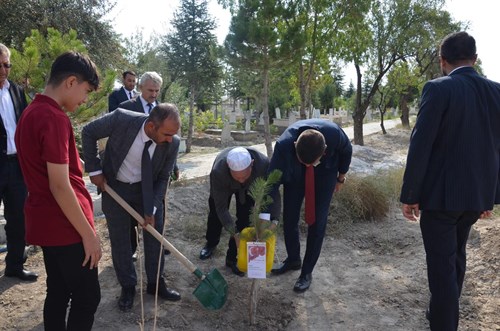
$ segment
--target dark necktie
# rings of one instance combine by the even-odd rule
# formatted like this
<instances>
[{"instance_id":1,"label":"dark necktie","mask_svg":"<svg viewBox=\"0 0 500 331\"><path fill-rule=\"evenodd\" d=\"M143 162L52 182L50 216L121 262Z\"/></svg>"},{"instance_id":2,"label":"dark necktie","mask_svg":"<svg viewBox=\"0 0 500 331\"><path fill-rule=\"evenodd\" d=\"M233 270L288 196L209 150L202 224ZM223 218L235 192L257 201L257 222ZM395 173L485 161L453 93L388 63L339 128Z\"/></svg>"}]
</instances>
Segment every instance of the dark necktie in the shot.
<instances>
[{"instance_id":1,"label":"dark necktie","mask_svg":"<svg viewBox=\"0 0 500 331\"><path fill-rule=\"evenodd\" d=\"M130 98L128 99L132 99L132 93L130 90L129 93Z\"/></svg>"},{"instance_id":2,"label":"dark necktie","mask_svg":"<svg viewBox=\"0 0 500 331\"><path fill-rule=\"evenodd\" d=\"M315 222L315 192L314 171L314 167L315 166L311 165L306 167L305 184L305 220L308 225L313 225Z\"/></svg>"},{"instance_id":3,"label":"dark necktie","mask_svg":"<svg viewBox=\"0 0 500 331\"><path fill-rule=\"evenodd\" d=\"M143 199L144 214L148 216L153 216L153 183L152 164L149 152L148 150L152 143L152 140L148 140L145 144L142 155L141 164L141 180Z\"/></svg>"},{"instance_id":4,"label":"dark necktie","mask_svg":"<svg viewBox=\"0 0 500 331\"><path fill-rule=\"evenodd\" d=\"M153 104L149 103L147 104L148 108L148 113L149 115L153 107Z\"/></svg>"}]
</instances>

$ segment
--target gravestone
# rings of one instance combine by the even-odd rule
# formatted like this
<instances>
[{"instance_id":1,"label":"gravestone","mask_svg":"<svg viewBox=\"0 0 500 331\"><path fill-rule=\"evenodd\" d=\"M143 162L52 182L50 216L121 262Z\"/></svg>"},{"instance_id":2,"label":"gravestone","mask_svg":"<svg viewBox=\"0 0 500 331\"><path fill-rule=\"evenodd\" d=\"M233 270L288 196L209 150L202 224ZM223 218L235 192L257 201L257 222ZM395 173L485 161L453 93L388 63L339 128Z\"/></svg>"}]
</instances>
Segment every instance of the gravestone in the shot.
<instances>
[{"instance_id":1,"label":"gravestone","mask_svg":"<svg viewBox=\"0 0 500 331\"><path fill-rule=\"evenodd\" d=\"M281 112L279 107L276 107L275 110L275 118L277 119L281 119Z\"/></svg>"},{"instance_id":2,"label":"gravestone","mask_svg":"<svg viewBox=\"0 0 500 331\"><path fill-rule=\"evenodd\" d=\"M234 140L231 136L231 125L226 121L225 120L221 134L221 145L225 147L226 146L227 146Z\"/></svg>"},{"instance_id":3,"label":"gravestone","mask_svg":"<svg viewBox=\"0 0 500 331\"><path fill-rule=\"evenodd\" d=\"M297 121L296 118L295 112L291 111L290 111L288 120L289 124L287 125L291 125Z\"/></svg>"}]
</instances>

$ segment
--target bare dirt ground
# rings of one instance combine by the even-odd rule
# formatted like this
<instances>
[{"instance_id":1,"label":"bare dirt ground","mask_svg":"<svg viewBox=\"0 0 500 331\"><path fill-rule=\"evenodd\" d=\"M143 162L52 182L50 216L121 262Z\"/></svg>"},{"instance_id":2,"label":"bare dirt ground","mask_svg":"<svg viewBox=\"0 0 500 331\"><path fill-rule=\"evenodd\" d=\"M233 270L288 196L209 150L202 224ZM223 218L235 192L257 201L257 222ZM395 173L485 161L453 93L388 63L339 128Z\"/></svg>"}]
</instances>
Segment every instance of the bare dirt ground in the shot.
<instances>
[{"instance_id":1,"label":"bare dirt ground","mask_svg":"<svg viewBox=\"0 0 500 331\"><path fill-rule=\"evenodd\" d=\"M113 269L105 220L101 218L96 221L103 245L104 255L99 266L102 298L94 324L94 330L139 330L144 315L144 330L154 330L156 314L156 330L429 330L424 314L428 301L425 259L418 223L410 223L403 219L398 205L394 206L385 218L376 222L355 223L347 228L341 228L333 212L319 261L313 273L312 287L303 294L296 294L292 289L299 272L290 272L280 276L273 276L261 281L257 324L250 327L248 310L251 279L236 277L224 265L227 237L225 233L213 257L205 262L198 259L199 251L205 242L204 235L207 211L208 183L205 179L189 183L177 183L169 190L166 237L187 257L201 269L206 272L213 268L219 269L229 285L228 299L223 308L217 311L205 310L192 294L199 281L171 256L166 257L165 277L168 285L180 291L183 300L175 303L160 301L156 311L152 295L143 294L144 314L141 313L141 297L137 294L133 310L124 314L118 310L117 302L120 291ZM500 330L500 282L499 278L500 218L479 221L472 232L468 248L468 269L461 304L460 330ZM43 330L42 312L45 293L45 275L41 250L33 250L25 267L41 274L36 283L24 283L0 276L0 330ZM400 164L406 152L409 134L406 130L394 129L386 135L373 135L365 139L366 147L354 149L359 159L352 170L363 169L363 164L376 164L381 168L389 163ZM276 258L281 260L287 257L281 231L278 235ZM5 267L4 258L0 255L0 271Z\"/></svg>"}]
</instances>

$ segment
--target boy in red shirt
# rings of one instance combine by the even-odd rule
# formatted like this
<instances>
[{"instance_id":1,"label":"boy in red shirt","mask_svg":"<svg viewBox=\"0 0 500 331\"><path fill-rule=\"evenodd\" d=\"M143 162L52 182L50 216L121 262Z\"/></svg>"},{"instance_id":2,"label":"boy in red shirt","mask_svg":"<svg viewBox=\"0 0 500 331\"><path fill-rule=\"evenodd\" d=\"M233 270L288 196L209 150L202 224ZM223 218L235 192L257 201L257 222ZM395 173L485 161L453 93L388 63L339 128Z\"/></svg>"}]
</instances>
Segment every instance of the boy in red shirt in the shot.
<instances>
[{"instance_id":1,"label":"boy in red shirt","mask_svg":"<svg viewBox=\"0 0 500 331\"><path fill-rule=\"evenodd\" d=\"M66 112L73 112L80 105L86 102L89 93L97 89L99 84L99 79L95 65L87 56L73 52L68 52L59 56L52 65L48 82L42 94L37 94L32 103L25 109L18 123L15 139L19 160L29 194L25 205L26 241L30 244L37 245L42 247L47 278L47 293L44 306L44 326L46 330L91 330L100 297L97 266L102 254L99 240L94 227L92 201L83 181L80 161L71 124ZM66 323L66 310L71 299L70 309Z\"/></svg>"}]
</instances>

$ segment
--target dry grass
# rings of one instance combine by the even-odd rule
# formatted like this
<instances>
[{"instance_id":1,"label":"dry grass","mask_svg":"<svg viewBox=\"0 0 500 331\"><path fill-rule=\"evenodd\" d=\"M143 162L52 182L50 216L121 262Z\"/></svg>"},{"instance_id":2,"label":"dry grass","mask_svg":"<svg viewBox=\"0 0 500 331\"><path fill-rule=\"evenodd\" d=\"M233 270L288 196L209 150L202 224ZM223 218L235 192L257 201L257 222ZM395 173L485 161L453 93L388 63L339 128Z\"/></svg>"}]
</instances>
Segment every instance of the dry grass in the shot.
<instances>
[{"instance_id":1,"label":"dry grass","mask_svg":"<svg viewBox=\"0 0 500 331\"><path fill-rule=\"evenodd\" d=\"M400 189L402 183L403 169L366 176L351 176L340 192L336 193L332 202L330 210L330 216L334 221L337 228L343 228L360 221L375 221L384 218L387 214L391 206L398 201Z\"/></svg>"}]
</instances>

